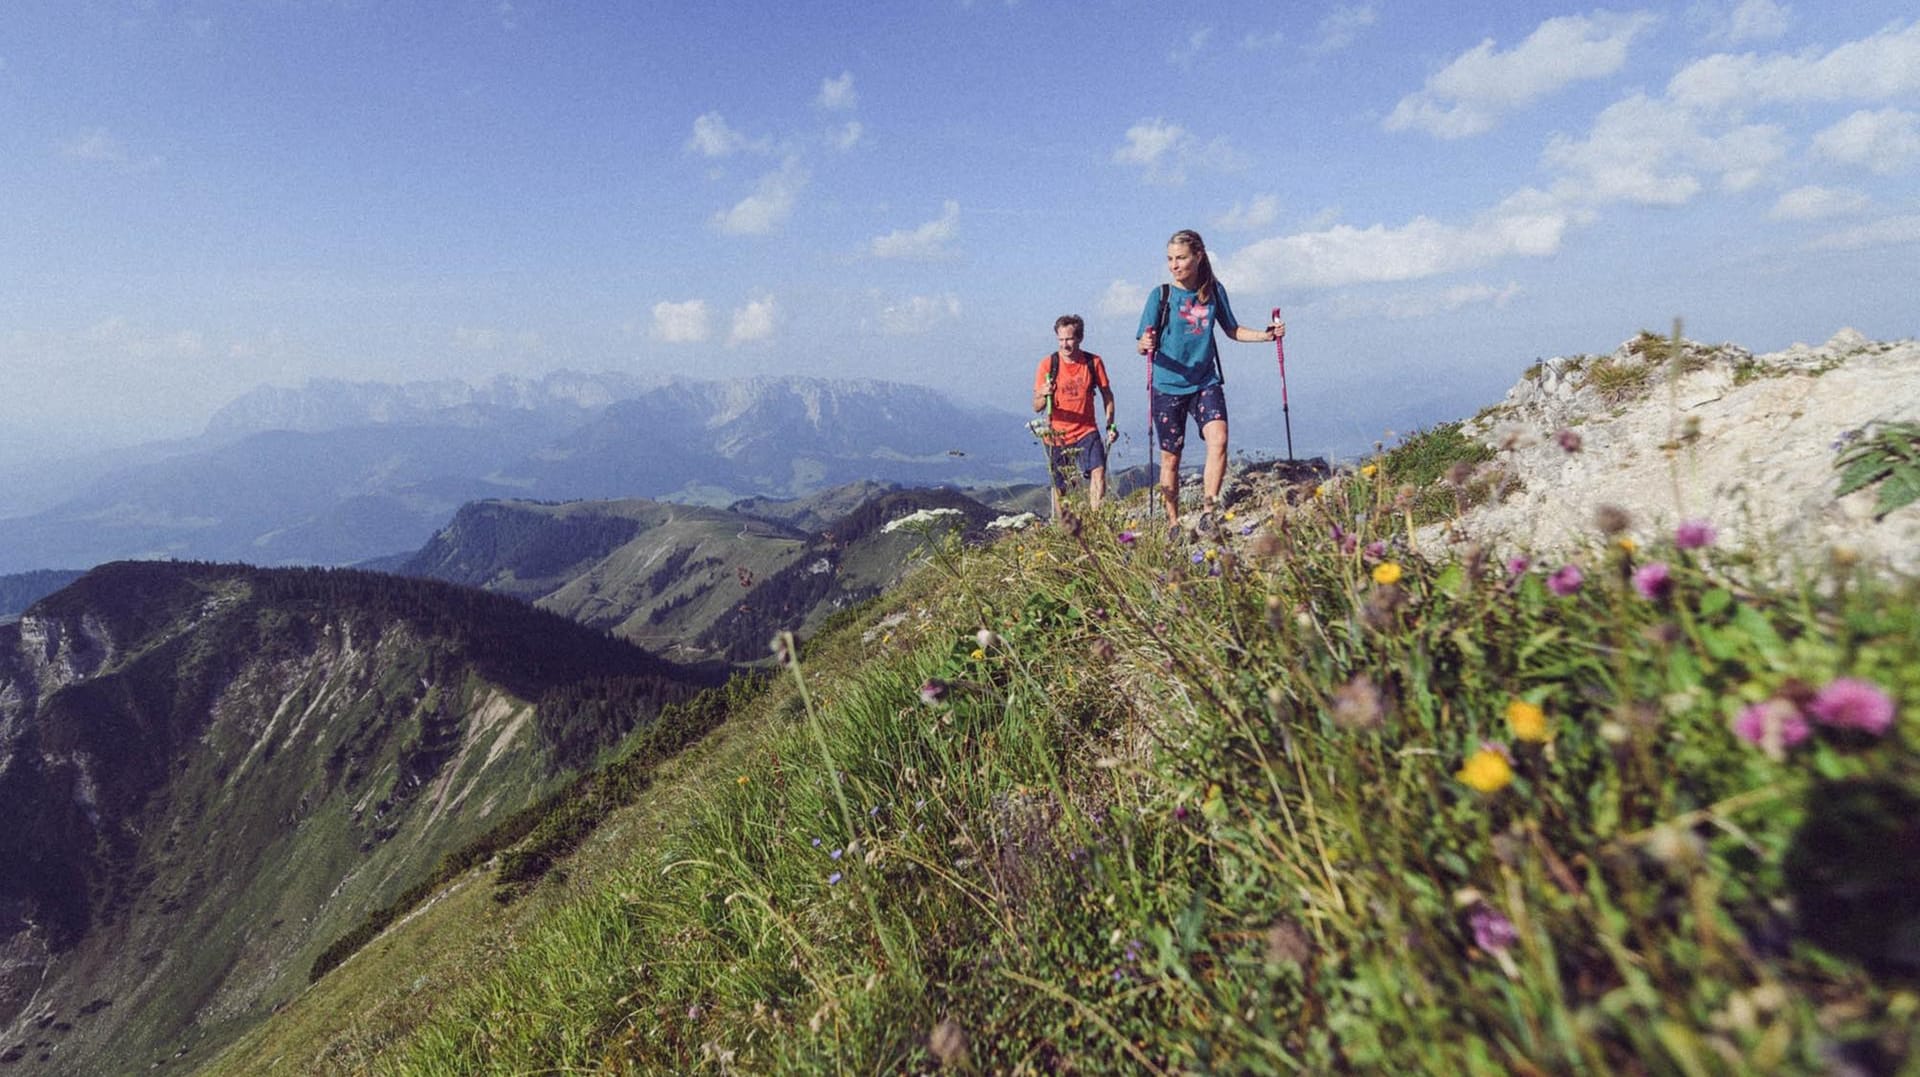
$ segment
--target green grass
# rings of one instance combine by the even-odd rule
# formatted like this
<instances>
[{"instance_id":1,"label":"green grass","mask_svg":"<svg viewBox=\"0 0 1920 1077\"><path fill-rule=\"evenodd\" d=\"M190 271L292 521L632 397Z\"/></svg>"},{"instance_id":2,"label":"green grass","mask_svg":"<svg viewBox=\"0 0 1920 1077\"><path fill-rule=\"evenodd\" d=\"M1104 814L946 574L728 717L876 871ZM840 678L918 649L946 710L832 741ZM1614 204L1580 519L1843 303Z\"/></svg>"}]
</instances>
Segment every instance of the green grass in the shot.
<instances>
[{"instance_id":1,"label":"green grass","mask_svg":"<svg viewBox=\"0 0 1920 1077\"><path fill-rule=\"evenodd\" d=\"M1331 543L1332 524L1367 542L1401 543L1388 481L1305 502L1252 553L1121 542L1110 519L947 553L872 612L911 615L865 644L859 622L804 648L784 683L723 729L741 749L684 772L682 816L515 929L510 944L376 1036L378 1072L892 1072L968 1062L979 1072L1081 1072L1814 1073L1845 1057L1878 1072L1920 1064L1912 965L1894 942L1920 925L1913 859L1887 860L1883 849L1917 840L1920 602L1915 590L1838 576L1776 593L1716 571L1712 551L1589 549L1582 589L1562 598L1531 574L1388 551L1400 579ZM1874 681L1900 702L1895 728L1883 736L1818 727L1806 743L1774 755L1733 735L1729 723L1748 703L1799 700L1841 675ZM1512 754L1501 789L1478 792L1458 776L1488 741ZM1627 574L1657 557L1672 568L1672 594L1643 599ZM1543 710L1549 739L1520 741L1506 715L1517 700Z\"/></svg>"}]
</instances>

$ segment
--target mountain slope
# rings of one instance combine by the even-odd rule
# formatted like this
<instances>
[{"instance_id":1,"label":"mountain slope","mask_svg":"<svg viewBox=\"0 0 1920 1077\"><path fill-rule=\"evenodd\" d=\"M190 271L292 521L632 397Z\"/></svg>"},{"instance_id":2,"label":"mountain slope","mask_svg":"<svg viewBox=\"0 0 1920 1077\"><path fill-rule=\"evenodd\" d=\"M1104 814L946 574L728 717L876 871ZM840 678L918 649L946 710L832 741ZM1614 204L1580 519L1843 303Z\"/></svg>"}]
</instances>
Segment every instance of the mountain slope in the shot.
<instances>
[{"instance_id":1,"label":"mountain slope","mask_svg":"<svg viewBox=\"0 0 1920 1077\"><path fill-rule=\"evenodd\" d=\"M394 571L462 583L518 597L592 627L603 628L675 661L718 663L763 661L766 642L776 630L807 628L834 611L870 597L895 581L911 565L920 537L881 529L888 520L925 508L951 508L976 536L996 512L957 491L908 489L883 491L814 534L745 513L636 499L563 503L490 501L468 504L412 558L398 564Z\"/></svg>"},{"instance_id":2,"label":"mountain slope","mask_svg":"<svg viewBox=\"0 0 1920 1077\"><path fill-rule=\"evenodd\" d=\"M440 583L337 570L266 570L206 564L122 563L104 566L33 606L18 624L0 627L0 846L0 966L0 1047L55 1073L118 1072L213 1049L296 991L320 949L430 872L443 856L544 794L667 702L685 697L698 685L681 671L628 645L506 598ZM583 685L616 707L563 706Z\"/></svg>"}]
</instances>

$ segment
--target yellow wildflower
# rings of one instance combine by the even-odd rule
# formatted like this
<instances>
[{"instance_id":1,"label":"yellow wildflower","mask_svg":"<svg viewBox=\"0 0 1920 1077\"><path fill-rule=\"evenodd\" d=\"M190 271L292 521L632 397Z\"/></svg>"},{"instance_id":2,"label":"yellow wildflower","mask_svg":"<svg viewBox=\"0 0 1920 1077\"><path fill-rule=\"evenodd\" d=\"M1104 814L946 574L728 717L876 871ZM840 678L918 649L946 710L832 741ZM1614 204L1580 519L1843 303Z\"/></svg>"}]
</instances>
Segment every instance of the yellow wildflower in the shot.
<instances>
[{"instance_id":1,"label":"yellow wildflower","mask_svg":"<svg viewBox=\"0 0 1920 1077\"><path fill-rule=\"evenodd\" d=\"M1204 552L1203 559L1210 562L1216 560L1218 555L1216 550L1213 549L1209 549Z\"/></svg>"},{"instance_id":2,"label":"yellow wildflower","mask_svg":"<svg viewBox=\"0 0 1920 1077\"><path fill-rule=\"evenodd\" d=\"M1616 545L1624 552L1630 555L1636 552L1637 548L1637 543L1630 537L1626 536L1622 536L1616 540Z\"/></svg>"},{"instance_id":3,"label":"yellow wildflower","mask_svg":"<svg viewBox=\"0 0 1920 1077\"><path fill-rule=\"evenodd\" d=\"M1403 577L1403 569L1395 562L1382 562L1372 569L1371 576L1375 583L1384 586L1397 583Z\"/></svg>"},{"instance_id":4,"label":"yellow wildflower","mask_svg":"<svg viewBox=\"0 0 1920 1077\"><path fill-rule=\"evenodd\" d=\"M1500 752L1490 749L1481 749L1468 758L1464 765L1456 774L1456 778L1479 792L1490 794L1506 787L1512 781L1513 775L1510 763Z\"/></svg>"},{"instance_id":5,"label":"yellow wildflower","mask_svg":"<svg viewBox=\"0 0 1920 1077\"><path fill-rule=\"evenodd\" d=\"M1372 478L1378 471L1378 464L1367 464L1360 469L1360 473L1363 477Z\"/></svg>"},{"instance_id":6,"label":"yellow wildflower","mask_svg":"<svg viewBox=\"0 0 1920 1077\"><path fill-rule=\"evenodd\" d=\"M744 786L748 784L750 779L748 775L742 774L736 780L739 785Z\"/></svg>"},{"instance_id":7,"label":"yellow wildflower","mask_svg":"<svg viewBox=\"0 0 1920 1077\"><path fill-rule=\"evenodd\" d=\"M1232 510L1229 510L1224 513L1224 521L1233 521L1236 517L1236 513Z\"/></svg>"},{"instance_id":8,"label":"yellow wildflower","mask_svg":"<svg viewBox=\"0 0 1920 1077\"><path fill-rule=\"evenodd\" d=\"M986 654L983 649L977 648L970 653L970 658L975 661L985 660Z\"/></svg>"},{"instance_id":9,"label":"yellow wildflower","mask_svg":"<svg viewBox=\"0 0 1920 1077\"><path fill-rule=\"evenodd\" d=\"M1326 488L1325 484L1319 484L1314 488L1312 496L1317 499L1324 497Z\"/></svg>"},{"instance_id":10,"label":"yellow wildflower","mask_svg":"<svg viewBox=\"0 0 1920 1077\"><path fill-rule=\"evenodd\" d=\"M1534 703L1516 699L1509 703L1506 709L1506 717L1515 737L1522 741L1541 743L1549 740L1549 725L1543 709Z\"/></svg>"}]
</instances>

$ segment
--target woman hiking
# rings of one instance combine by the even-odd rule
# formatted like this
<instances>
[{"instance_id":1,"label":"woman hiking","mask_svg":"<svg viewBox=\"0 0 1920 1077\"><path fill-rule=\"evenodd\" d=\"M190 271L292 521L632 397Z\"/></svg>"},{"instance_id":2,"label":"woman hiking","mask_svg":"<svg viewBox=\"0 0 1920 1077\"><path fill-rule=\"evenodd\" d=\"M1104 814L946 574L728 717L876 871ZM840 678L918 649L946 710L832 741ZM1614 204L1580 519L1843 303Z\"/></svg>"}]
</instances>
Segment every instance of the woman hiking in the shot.
<instances>
[{"instance_id":1,"label":"woman hiking","mask_svg":"<svg viewBox=\"0 0 1920 1077\"><path fill-rule=\"evenodd\" d=\"M1189 415L1198 426L1207 449L1203 473L1203 506L1195 531L1202 535L1212 534L1218 525L1219 497L1225 475L1228 447L1228 419L1213 327L1217 324L1239 342L1271 342L1285 335L1285 323L1276 317L1264 330L1245 327L1234 316L1224 289L1215 277L1202 237L1193 230L1180 230L1167 241L1167 266L1173 281L1150 292L1139 323L1138 352L1151 357L1150 412L1160 451L1160 489L1168 520L1170 537L1178 534L1179 469Z\"/></svg>"}]
</instances>

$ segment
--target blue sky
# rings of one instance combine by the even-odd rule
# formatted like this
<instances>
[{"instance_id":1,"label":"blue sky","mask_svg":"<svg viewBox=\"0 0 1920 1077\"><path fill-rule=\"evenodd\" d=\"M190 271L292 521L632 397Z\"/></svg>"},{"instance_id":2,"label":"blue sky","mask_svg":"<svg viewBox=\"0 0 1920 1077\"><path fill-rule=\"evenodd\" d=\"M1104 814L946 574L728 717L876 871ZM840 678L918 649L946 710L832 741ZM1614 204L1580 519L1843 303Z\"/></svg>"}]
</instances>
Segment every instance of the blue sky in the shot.
<instances>
[{"instance_id":1,"label":"blue sky","mask_svg":"<svg viewBox=\"0 0 1920 1077\"><path fill-rule=\"evenodd\" d=\"M1138 434L1143 375L1129 337L1174 229L1200 229L1242 318L1285 307L1295 447L1338 451L1491 404L1535 357L1604 350L1681 314L1691 335L1768 351L1852 325L1879 339L1915 335L1913 267L1920 252L1920 25L1910 4L1723 0L1640 6L1475 5L1466 15L1408 3L1060 3L936 0L868 5L459 0L15 0L0 18L0 461L197 431L213 411L250 387L324 377L391 381L578 370L877 377L939 386L970 400L1021 410L1057 313L1080 312L1122 386L1121 424ZM1279 379L1269 346L1228 345L1226 364L1237 446L1280 446Z\"/></svg>"}]
</instances>

